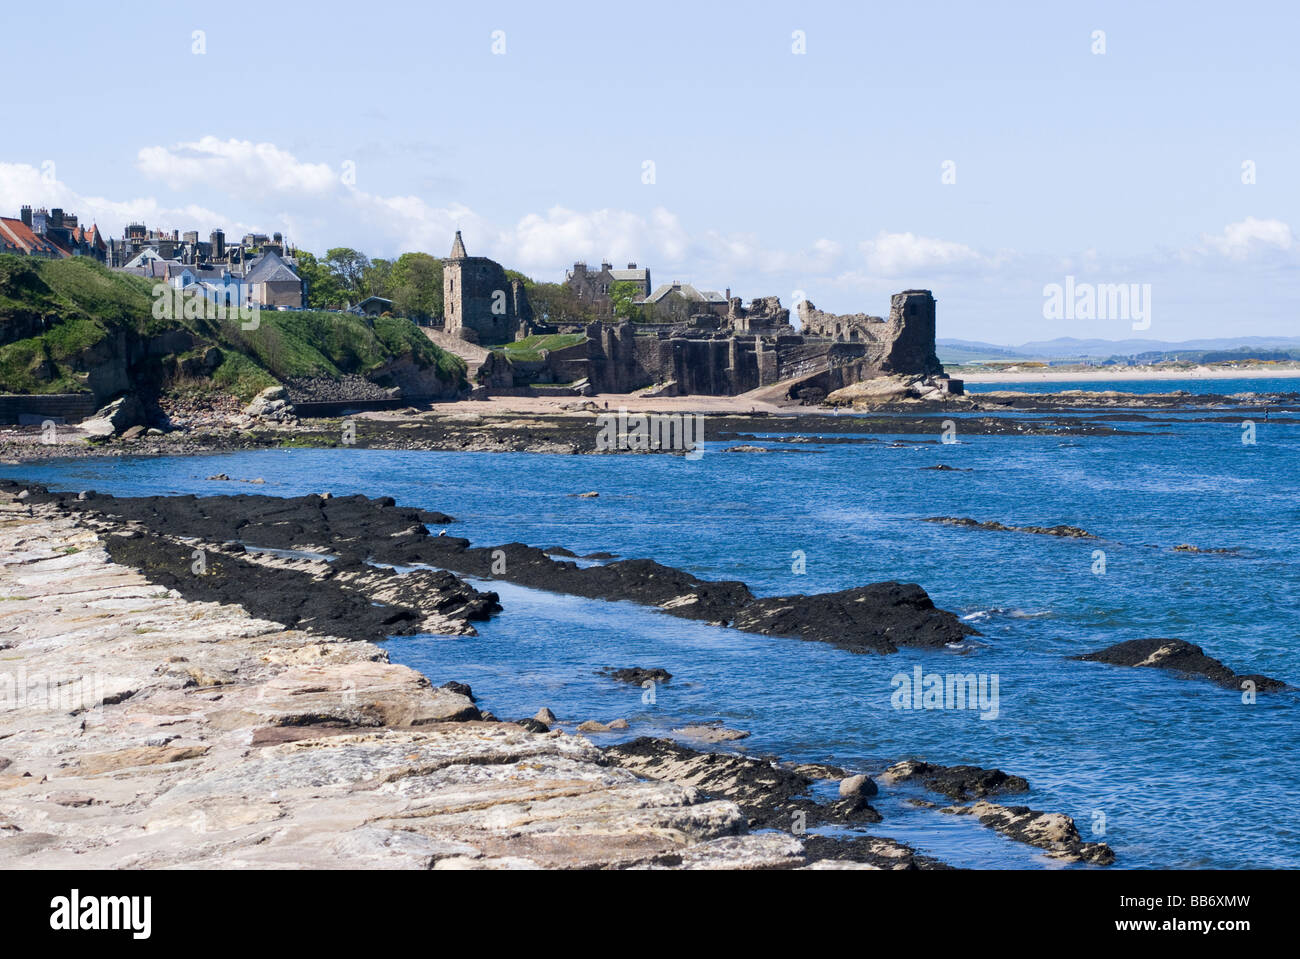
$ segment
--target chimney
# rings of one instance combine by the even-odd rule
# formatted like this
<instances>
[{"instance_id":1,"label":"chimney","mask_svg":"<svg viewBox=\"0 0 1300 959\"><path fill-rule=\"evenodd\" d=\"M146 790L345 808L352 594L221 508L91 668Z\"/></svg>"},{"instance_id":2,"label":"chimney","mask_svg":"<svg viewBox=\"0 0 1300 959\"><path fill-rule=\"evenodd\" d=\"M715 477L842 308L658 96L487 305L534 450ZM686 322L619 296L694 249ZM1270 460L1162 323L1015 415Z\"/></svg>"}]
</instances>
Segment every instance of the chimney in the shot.
<instances>
[{"instance_id":1,"label":"chimney","mask_svg":"<svg viewBox=\"0 0 1300 959\"><path fill-rule=\"evenodd\" d=\"M731 292L729 286L725 291L725 298L729 301L731 298Z\"/></svg>"},{"instance_id":2,"label":"chimney","mask_svg":"<svg viewBox=\"0 0 1300 959\"><path fill-rule=\"evenodd\" d=\"M30 205L23 205L21 208L20 217L24 225L30 229L32 225L32 209Z\"/></svg>"},{"instance_id":3,"label":"chimney","mask_svg":"<svg viewBox=\"0 0 1300 959\"><path fill-rule=\"evenodd\" d=\"M59 229L63 228L63 218L64 212L62 208L52 208L50 212L48 224L50 228Z\"/></svg>"},{"instance_id":4,"label":"chimney","mask_svg":"<svg viewBox=\"0 0 1300 959\"><path fill-rule=\"evenodd\" d=\"M632 270L637 268L637 264L634 262L629 262L627 265L627 269Z\"/></svg>"}]
</instances>

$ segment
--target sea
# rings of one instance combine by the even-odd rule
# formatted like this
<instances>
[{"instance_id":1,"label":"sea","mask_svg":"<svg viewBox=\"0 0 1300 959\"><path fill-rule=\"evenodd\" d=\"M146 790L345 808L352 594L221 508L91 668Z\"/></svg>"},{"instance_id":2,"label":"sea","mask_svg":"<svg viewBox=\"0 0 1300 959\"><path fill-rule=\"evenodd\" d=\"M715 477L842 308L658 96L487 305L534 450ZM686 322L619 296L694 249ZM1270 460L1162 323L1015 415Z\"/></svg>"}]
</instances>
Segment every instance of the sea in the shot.
<instances>
[{"instance_id":1,"label":"sea","mask_svg":"<svg viewBox=\"0 0 1300 959\"><path fill-rule=\"evenodd\" d=\"M1194 394L1212 393L1225 396L1244 393L1300 393L1300 377L1245 377L1217 379L1196 378L1186 379L1114 380L1062 380L1050 381L1009 380L998 382L965 383L966 393L1005 391L1033 393L1053 393L1074 390L1097 392L1113 391L1138 394L1169 393L1182 391Z\"/></svg>"},{"instance_id":2,"label":"sea","mask_svg":"<svg viewBox=\"0 0 1300 959\"><path fill-rule=\"evenodd\" d=\"M2 466L0 475L117 495L254 493L288 497L314 492L377 494L456 517L446 530L482 546L510 542L655 559L705 578L743 580L759 595L808 594L886 580L915 582L980 633L952 649L857 655L823 643L754 635L681 619L628 603L594 601L493 582L504 609L472 637L423 635L388 640L390 658L420 670L434 682L467 681L483 706L502 718L524 718L548 706L564 724L625 718L631 729L594 740L666 735L688 724L719 723L751 735L726 747L783 761L827 763L873 774L904 758L995 767L1027 778L1032 791L1002 801L1073 816L1084 839L1110 843L1120 868L1243 868L1300 866L1300 700L1294 691L1257 697L1155 669L1118 667L1070 659L1122 640L1183 638L1242 673L1263 673L1300 687L1299 427L1281 421L1255 422L1252 444L1243 425L1156 411L1148 420L1120 422L1118 435L987 436L957 432L955 443L942 443L938 417L933 432L906 436L862 434L860 443L787 442L775 434L744 442L769 452L726 452L731 443L710 439L703 457L298 449L168 458L100 458ZM883 788L873 802L885 819L864 831L898 839L957 867L1069 869L964 817L913 805L923 788ZM974 674L995 697L995 710L901 694L905 678ZM1097 538L1080 540L925 523L938 515L1022 525L1082 527ZM611 681L598 670L633 666L666 668L673 679L648 690ZM205 479L215 473L266 482L249 488ZM1183 544L1220 552L1174 551Z\"/></svg>"}]
</instances>

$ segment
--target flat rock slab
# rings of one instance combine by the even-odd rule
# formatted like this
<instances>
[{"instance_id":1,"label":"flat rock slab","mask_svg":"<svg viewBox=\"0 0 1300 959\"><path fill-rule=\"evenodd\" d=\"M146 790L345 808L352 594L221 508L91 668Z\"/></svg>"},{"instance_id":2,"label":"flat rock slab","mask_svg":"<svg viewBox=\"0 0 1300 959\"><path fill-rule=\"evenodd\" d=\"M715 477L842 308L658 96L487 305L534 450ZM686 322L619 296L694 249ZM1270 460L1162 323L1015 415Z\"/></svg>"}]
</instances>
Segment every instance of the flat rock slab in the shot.
<instances>
[{"instance_id":1,"label":"flat rock slab","mask_svg":"<svg viewBox=\"0 0 1300 959\"><path fill-rule=\"evenodd\" d=\"M371 643L286 628L231 604L191 601L110 560L100 537L66 513L0 494L0 804L0 868L585 868L784 868L803 865L802 844L788 836L748 833L746 817L734 802L711 798L688 785L649 780L611 763L585 737L531 732L511 723L485 722L469 696L436 686L415 670L389 663L383 649Z\"/></svg>"}]
</instances>

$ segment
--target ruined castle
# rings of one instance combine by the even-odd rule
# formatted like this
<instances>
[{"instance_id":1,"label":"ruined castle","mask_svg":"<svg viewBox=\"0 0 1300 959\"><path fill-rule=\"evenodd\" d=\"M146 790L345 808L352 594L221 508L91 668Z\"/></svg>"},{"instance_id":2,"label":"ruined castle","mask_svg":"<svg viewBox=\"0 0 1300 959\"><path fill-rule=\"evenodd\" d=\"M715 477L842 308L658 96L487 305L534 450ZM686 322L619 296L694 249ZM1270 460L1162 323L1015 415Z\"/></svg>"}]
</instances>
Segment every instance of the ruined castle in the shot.
<instances>
[{"instance_id":1,"label":"ruined castle","mask_svg":"<svg viewBox=\"0 0 1300 959\"><path fill-rule=\"evenodd\" d=\"M594 323L554 323L535 318L521 280L510 278L500 264L483 257L468 257L459 230L444 266L444 332L482 346L499 346L532 334L581 334L554 349L511 354L509 350L493 350L477 369L478 385L494 392L565 386L579 393L625 393L649 387L664 395L735 395L766 387L783 387L789 397L827 393L863 380L894 374L933 377L944 390L949 386L935 352L935 300L928 290L908 290L892 296L888 318L864 314L836 315L817 310L810 301L798 303L799 330L777 296L756 297L746 305L740 297L701 291L687 283L667 283L637 302L650 308L636 322L603 317ZM570 287L581 286L589 302L606 297L613 282L632 281L649 290L649 270L612 271L605 262L598 274L577 263L565 280Z\"/></svg>"},{"instance_id":2,"label":"ruined castle","mask_svg":"<svg viewBox=\"0 0 1300 959\"><path fill-rule=\"evenodd\" d=\"M786 396L797 399L806 391L823 395L860 381L893 374L933 377L945 391L948 383L935 353L935 301L929 291L913 290L893 295L889 319L861 315L837 316L818 311L810 304L800 304L800 318L807 326L797 332L789 323L789 311L781 307L777 297L756 298L747 308L735 297L725 317L702 313L684 325L597 322L572 330L557 327L553 332L583 332L585 340L527 361L510 360L498 353L481 368L482 385L499 390L550 384L573 384L580 392L623 393L653 386L663 395L735 395L764 387L784 386Z\"/></svg>"}]
</instances>

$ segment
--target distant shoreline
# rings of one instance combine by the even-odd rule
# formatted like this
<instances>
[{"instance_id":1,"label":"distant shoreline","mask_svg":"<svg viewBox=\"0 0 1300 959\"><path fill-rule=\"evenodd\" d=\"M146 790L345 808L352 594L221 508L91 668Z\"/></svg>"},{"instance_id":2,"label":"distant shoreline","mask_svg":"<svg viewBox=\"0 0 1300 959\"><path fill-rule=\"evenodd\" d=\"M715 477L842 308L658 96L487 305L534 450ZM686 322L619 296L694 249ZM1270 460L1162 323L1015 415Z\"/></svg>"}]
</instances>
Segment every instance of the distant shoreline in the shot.
<instances>
[{"instance_id":1,"label":"distant shoreline","mask_svg":"<svg viewBox=\"0 0 1300 959\"><path fill-rule=\"evenodd\" d=\"M1124 367L1099 370L1060 369L1024 370L1013 372L969 372L950 367L949 374L968 383L1078 382L1186 380L1207 380L1300 378L1300 367L1286 367L1271 369L1256 367L1235 369L1201 366L1190 369L1175 370L1146 367Z\"/></svg>"}]
</instances>

